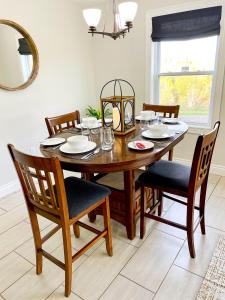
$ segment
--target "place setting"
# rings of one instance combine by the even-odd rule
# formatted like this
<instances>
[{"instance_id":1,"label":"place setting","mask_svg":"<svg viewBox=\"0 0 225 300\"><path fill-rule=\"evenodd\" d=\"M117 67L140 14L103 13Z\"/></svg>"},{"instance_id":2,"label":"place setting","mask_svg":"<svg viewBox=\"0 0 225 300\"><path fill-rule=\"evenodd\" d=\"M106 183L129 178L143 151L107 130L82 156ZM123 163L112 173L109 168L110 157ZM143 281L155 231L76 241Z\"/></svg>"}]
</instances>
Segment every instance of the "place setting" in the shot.
<instances>
[{"instance_id":1,"label":"place setting","mask_svg":"<svg viewBox=\"0 0 225 300\"><path fill-rule=\"evenodd\" d=\"M142 131L141 135L145 138L150 139L158 140L167 139L175 136L175 131L169 129L167 125L163 124L152 124L154 125L149 125L147 128L147 130Z\"/></svg>"}]
</instances>

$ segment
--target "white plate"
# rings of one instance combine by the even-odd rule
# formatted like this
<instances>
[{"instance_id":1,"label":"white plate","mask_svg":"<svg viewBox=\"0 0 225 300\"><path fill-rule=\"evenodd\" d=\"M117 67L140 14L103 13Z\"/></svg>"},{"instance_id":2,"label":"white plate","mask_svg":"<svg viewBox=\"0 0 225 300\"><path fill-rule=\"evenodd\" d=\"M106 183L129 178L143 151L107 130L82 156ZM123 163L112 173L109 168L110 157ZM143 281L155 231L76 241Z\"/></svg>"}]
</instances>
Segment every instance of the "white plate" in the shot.
<instances>
[{"instance_id":1,"label":"white plate","mask_svg":"<svg viewBox=\"0 0 225 300\"><path fill-rule=\"evenodd\" d=\"M147 121L153 120L157 119L155 118L157 117L150 117L148 118L143 119ZM134 118L138 121L139 121L143 120L142 116L137 116Z\"/></svg>"},{"instance_id":2,"label":"white plate","mask_svg":"<svg viewBox=\"0 0 225 300\"><path fill-rule=\"evenodd\" d=\"M62 145L59 149L61 152L68 154L78 154L87 152L92 150L96 148L96 143L92 142L88 142L88 144L82 149L72 148L72 147L68 145L68 143Z\"/></svg>"},{"instance_id":3,"label":"white plate","mask_svg":"<svg viewBox=\"0 0 225 300\"><path fill-rule=\"evenodd\" d=\"M166 124L178 124L179 123L179 119L177 118L162 118L162 122Z\"/></svg>"},{"instance_id":4,"label":"white plate","mask_svg":"<svg viewBox=\"0 0 225 300\"><path fill-rule=\"evenodd\" d=\"M137 140L138 141L133 141L128 143L128 147L131 149L135 150L142 151L148 150L154 148L154 144L153 143L149 141ZM145 148L144 149L140 149L136 147L136 143L137 143L139 142L145 145Z\"/></svg>"},{"instance_id":5,"label":"white plate","mask_svg":"<svg viewBox=\"0 0 225 300\"><path fill-rule=\"evenodd\" d=\"M143 137L151 139L166 139L174 136L175 134L175 132L174 131L170 131L159 134L155 134L149 130L145 130L147 131L143 131L142 134Z\"/></svg>"},{"instance_id":6,"label":"white plate","mask_svg":"<svg viewBox=\"0 0 225 300\"><path fill-rule=\"evenodd\" d=\"M110 118L105 118L105 123L107 124L108 123L112 123L113 120ZM98 120L99 123L103 123L102 122L101 118L100 120Z\"/></svg>"},{"instance_id":7,"label":"white plate","mask_svg":"<svg viewBox=\"0 0 225 300\"><path fill-rule=\"evenodd\" d=\"M47 139L41 142L40 144L44 146L51 146L58 145L65 142L65 138L50 138L48 139Z\"/></svg>"},{"instance_id":8,"label":"white plate","mask_svg":"<svg viewBox=\"0 0 225 300\"><path fill-rule=\"evenodd\" d=\"M101 125L99 122L96 128L96 126L88 128L91 129L100 128L101 126ZM81 129L82 124L77 124L74 126L78 129Z\"/></svg>"}]
</instances>

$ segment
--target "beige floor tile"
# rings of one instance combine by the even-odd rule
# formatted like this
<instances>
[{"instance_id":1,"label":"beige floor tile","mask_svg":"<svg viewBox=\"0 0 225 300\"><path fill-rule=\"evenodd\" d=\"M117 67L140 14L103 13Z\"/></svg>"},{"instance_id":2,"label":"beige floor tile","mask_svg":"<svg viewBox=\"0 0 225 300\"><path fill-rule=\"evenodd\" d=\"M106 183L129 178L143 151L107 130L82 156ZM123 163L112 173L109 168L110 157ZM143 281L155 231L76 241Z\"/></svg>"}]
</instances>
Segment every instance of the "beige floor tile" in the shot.
<instances>
[{"instance_id":1,"label":"beige floor tile","mask_svg":"<svg viewBox=\"0 0 225 300\"><path fill-rule=\"evenodd\" d=\"M62 285L54 291L55 292L51 294L46 300L65 300L66 298L64 296L64 286ZM71 294L69 297L69 300L81 300L81 298L76 295L72 293Z\"/></svg>"},{"instance_id":2,"label":"beige floor tile","mask_svg":"<svg viewBox=\"0 0 225 300\"><path fill-rule=\"evenodd\" d=\"M98 299L127 262L135 252L136 248L119 240L115 239L113 241L113 256L111 257L108 256L104 244L102 245L89 257L86 260L74 274L73 286L72 288L73 292L82 298L86 300L93 299Z\"/></svg>"},{"instance_id":3,"label":"beige floor tile","mask_svg":"<svg viewBox=\"0 0 225 300\"><path fill-rule=\"evenodd\" d=\"M221 177L219 181L216 186L216 187L213 192L213 196L216 196L225 198L225 177Z\"/></svg>"},{"instance_id":4,"label":"beige floor tile","mask_svg":"<svg viewBox=\"0 0 225 300\"><path fill-rule=\"evenodd\" d=\"M138 285L122 276L118 275L116 278L100 299L101 300L113 300L117 299L122 300L149 300L153 299L154 294Z\"/></svg>"},{"instance_id":5,"label":"beige floor tile","mask_svg":"<svg viewBox=\"0 0 225 300\"><path fill-rule=\"evenodd\" d=\"M221 234L221 232L211 228L207 227L206 228L206 235L202 235L200 231L200 229L195 232L195 241L196 257L197 258L193 259L190 257L187 243L186 241L180 252L175 262L176 265L181 267L198 275L204 277L208 268L208 266L211 260L213 253L218 241L219 237Z\"/></svg>"},{"instance_id":6,"label":"beige floor tile","mask_svg":"<svg viewBox=\"0 0 225 300\"><path fill-rule=\"evenodd\" d=\"M224 197L220 197L213 195L208 202L206 208L206 225L225 231L225 199Z\"/></svg>"},{"instance_id":7,"label":"beige floor tile","mask_svg":"<svg viewBox=\"0 0 225 300\"><path fill-rule=\"evenodd\" d=\"M0 300L4 300L1 296L0 294Z\"/></svg>"},{"instance_id":8,"label":"beige floor tile","mask_svg":"<svg viewBox=\"0 0 225 300\"><path fill-rule=\"evenodd\" d=\"M188 300L195 300L197 294L200 288L203 278L200 277L180 268L175 266L173 266L170 270L165 279L162 285L156 295L154 299L155 300L166 300L170 299L175 300L179 300L183 299Z\"/></svg>"},{"instance_id":9,"label":"beige floor tile","mask_svg":"<svg viewBox=\"0 0 225 300\"><path fill-rule=\"evenodd\" d=\"M18 279L22 276L30 269L34 266L28 262L24 259L15 253L13 252L8 255L2 259L0 261L0 292L2 292L6 289Z\"/></svg>"},{"instance_id":10,"label":"beige floor tile","mask_svg":"<svg viewBox=\"0 0 225 300\"><path fill-rule=\"evenodd\" d=\"M19 300L17 299L26 300L42 300L46 298L52 294L64 281L64 276L65 272L57 266L51 262L45 259L43 262L43 271L41 275L36 275L35 268L34 267L5 291L6 292L2 293L3 297L8 300ZM78 259L74 264L76 269L79 265L84 261L85 257L83 256ZM61 256L61 249L56 249L52 254L56 256Z\"/></svg>"},{"instance_id":11,"label":"beige floor tile","mask_svg":"<svg viewBox=\"0 0 225 300\"><path fill-rule=\"evenodd\" d=\"M165 218L181 224L185 225L186 219L186 206L175 203L165 214L163 217L165 217ZM161 223L158 222L155 228L169 234L182 239L186 239L186 232L177 228ZM197 217L197 212L195 212L195 217Z\"/></svg>"},{"instance_id":12,"label":"beige floor tile","mask_svg":"<svg viewBox=\"0 0 225 300\"><path fill-rule=\"evenodd\" d=\"M33 237L27 241L20 246L15 251L35 265L36 263L35 250ZM63 241L62 238L61 230L60 230L48 240L43 244L43 249L44 249L49 252L51 252L61 245ZM49 232L55 225L51 225L42 231L42 236L43 236ZM27 225L30 226L30 225L31 224Z\"/></svg>"},{"instance_id":13,"label":"beige floor tile","mask_svg":"<svg viewBox=\"0 0 225 300\"><path fill-rule=\"evenodd\" d=\"M150 290L156 292L161 283L172 264L181 247L183 242L182 240L156 230L154 230L146 240L142 246L132 258L127 265L122 271L121 274Z\"/></svg>"},{"instance_id":14,"label":"beige floor tile","mask_svg":"<svg viewBox=\"0 0 225 300\"><path fill-rule=\"evenodd\" d=\"M0 258L1 258L20 246L22 244L26 241L31 238L32 234L31 230L30 225L24 222L21 222L21 223L12 228L5 232L0 235Z\"/></svg>"},{"instance_id":15,"label":"beige floor tile","mask_svg":"<svg viewBox=\"0 0 225 300\"><path fill-rule=\"evenodd\" d=\"M25 204L23 204L0 216L0 234L11 228L22 221L26 219L28 215L27 210Z\"/></svg>"},{"instance_id":16,"label":"beige floor tile","mask_svg":"<svg viewBox=\"0 0 225 300\"><path fill-rule=\"evenodd\" d=\"M210 173L208 181L209 183L216 184L218 183L221 177L222 176Z\"/></svg>"},{"instance_id":17,"label":"beige floor tile","mask_svg":"<svg viewBox=\"0 0 225 300\"><path fill-rule=\"evenodd\" d=\"M25 204L25 200L22 192L20 191L16 193L14 193L2 199L0 199L0 208L5 209L3 210L9 211L22 204Z\"/></svg>"},{"instance_id":18,"label":"beige floor tile","mask_svg":"<svg viewBox=\"0 0 225 300\"><path fill-rule=\"evenodd\" d=\"M4 211L4 210L0 208L0 216L6 213L6 211Z\"/></svg>"}]
</instances>

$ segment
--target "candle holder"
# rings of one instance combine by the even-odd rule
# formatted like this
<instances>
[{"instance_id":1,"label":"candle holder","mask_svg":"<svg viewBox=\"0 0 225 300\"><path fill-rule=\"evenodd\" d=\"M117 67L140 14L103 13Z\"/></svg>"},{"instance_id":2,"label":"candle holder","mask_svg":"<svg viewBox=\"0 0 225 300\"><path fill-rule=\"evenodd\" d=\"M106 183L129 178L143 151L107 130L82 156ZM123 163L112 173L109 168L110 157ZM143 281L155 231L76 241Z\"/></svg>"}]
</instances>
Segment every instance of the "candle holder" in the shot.
<instances>
[{"instance_id":1,"label":"candle holder","mask_svg":"<svg viewBox=\"0 0 225 300\"><path fill-rule=\"evenodd\" d=\"M134 89L131 84L127 81L122 79L116 79L108 82L104 85L101 91L100 97L102 117L102 123L104 127L112 127L115 135L125 135L134 130L135 130L135 93ZM131 96L123 96L123 91L124 89L128 95L128 90L131 90ZM108 96L103 95L107 93L112 95ZM111 116L111 118L108 117Z\"/></svg>"}]
</instances>

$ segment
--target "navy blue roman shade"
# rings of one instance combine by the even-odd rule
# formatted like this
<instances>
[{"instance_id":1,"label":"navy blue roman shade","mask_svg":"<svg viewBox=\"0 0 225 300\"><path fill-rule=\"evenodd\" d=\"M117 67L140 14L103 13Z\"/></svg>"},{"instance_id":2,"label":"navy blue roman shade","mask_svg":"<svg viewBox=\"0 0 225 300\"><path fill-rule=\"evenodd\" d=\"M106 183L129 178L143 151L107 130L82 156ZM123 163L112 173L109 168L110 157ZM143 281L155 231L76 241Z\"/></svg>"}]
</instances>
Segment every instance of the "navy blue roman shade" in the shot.
<instances>
[{"instance_id":1,"label":"navy blue roman shade","mask_svg":"<svg viewBox=\"0 0 225 300\"><path fill-rule=\"evenodd\" d=\"M172 14L155 17L152 18L152 40L157 42L160 41L167 41L184 40L198 38L206 37L220 34L220 25L222 10L222 6L213 7L195 10Z\"/></svg>"},{"instance_id":2,"label":"navy blue roman shade","mask_svg":"<svg viewBox=\"0 0 225 300\"><path fill-rule=\"evenodd\" d=\"M32 51L28 42L25 38L21 38L17 41L19 41L19 47L18 52L19 50L20 55L32 55Z\"/></svg>"}]
</instances>

